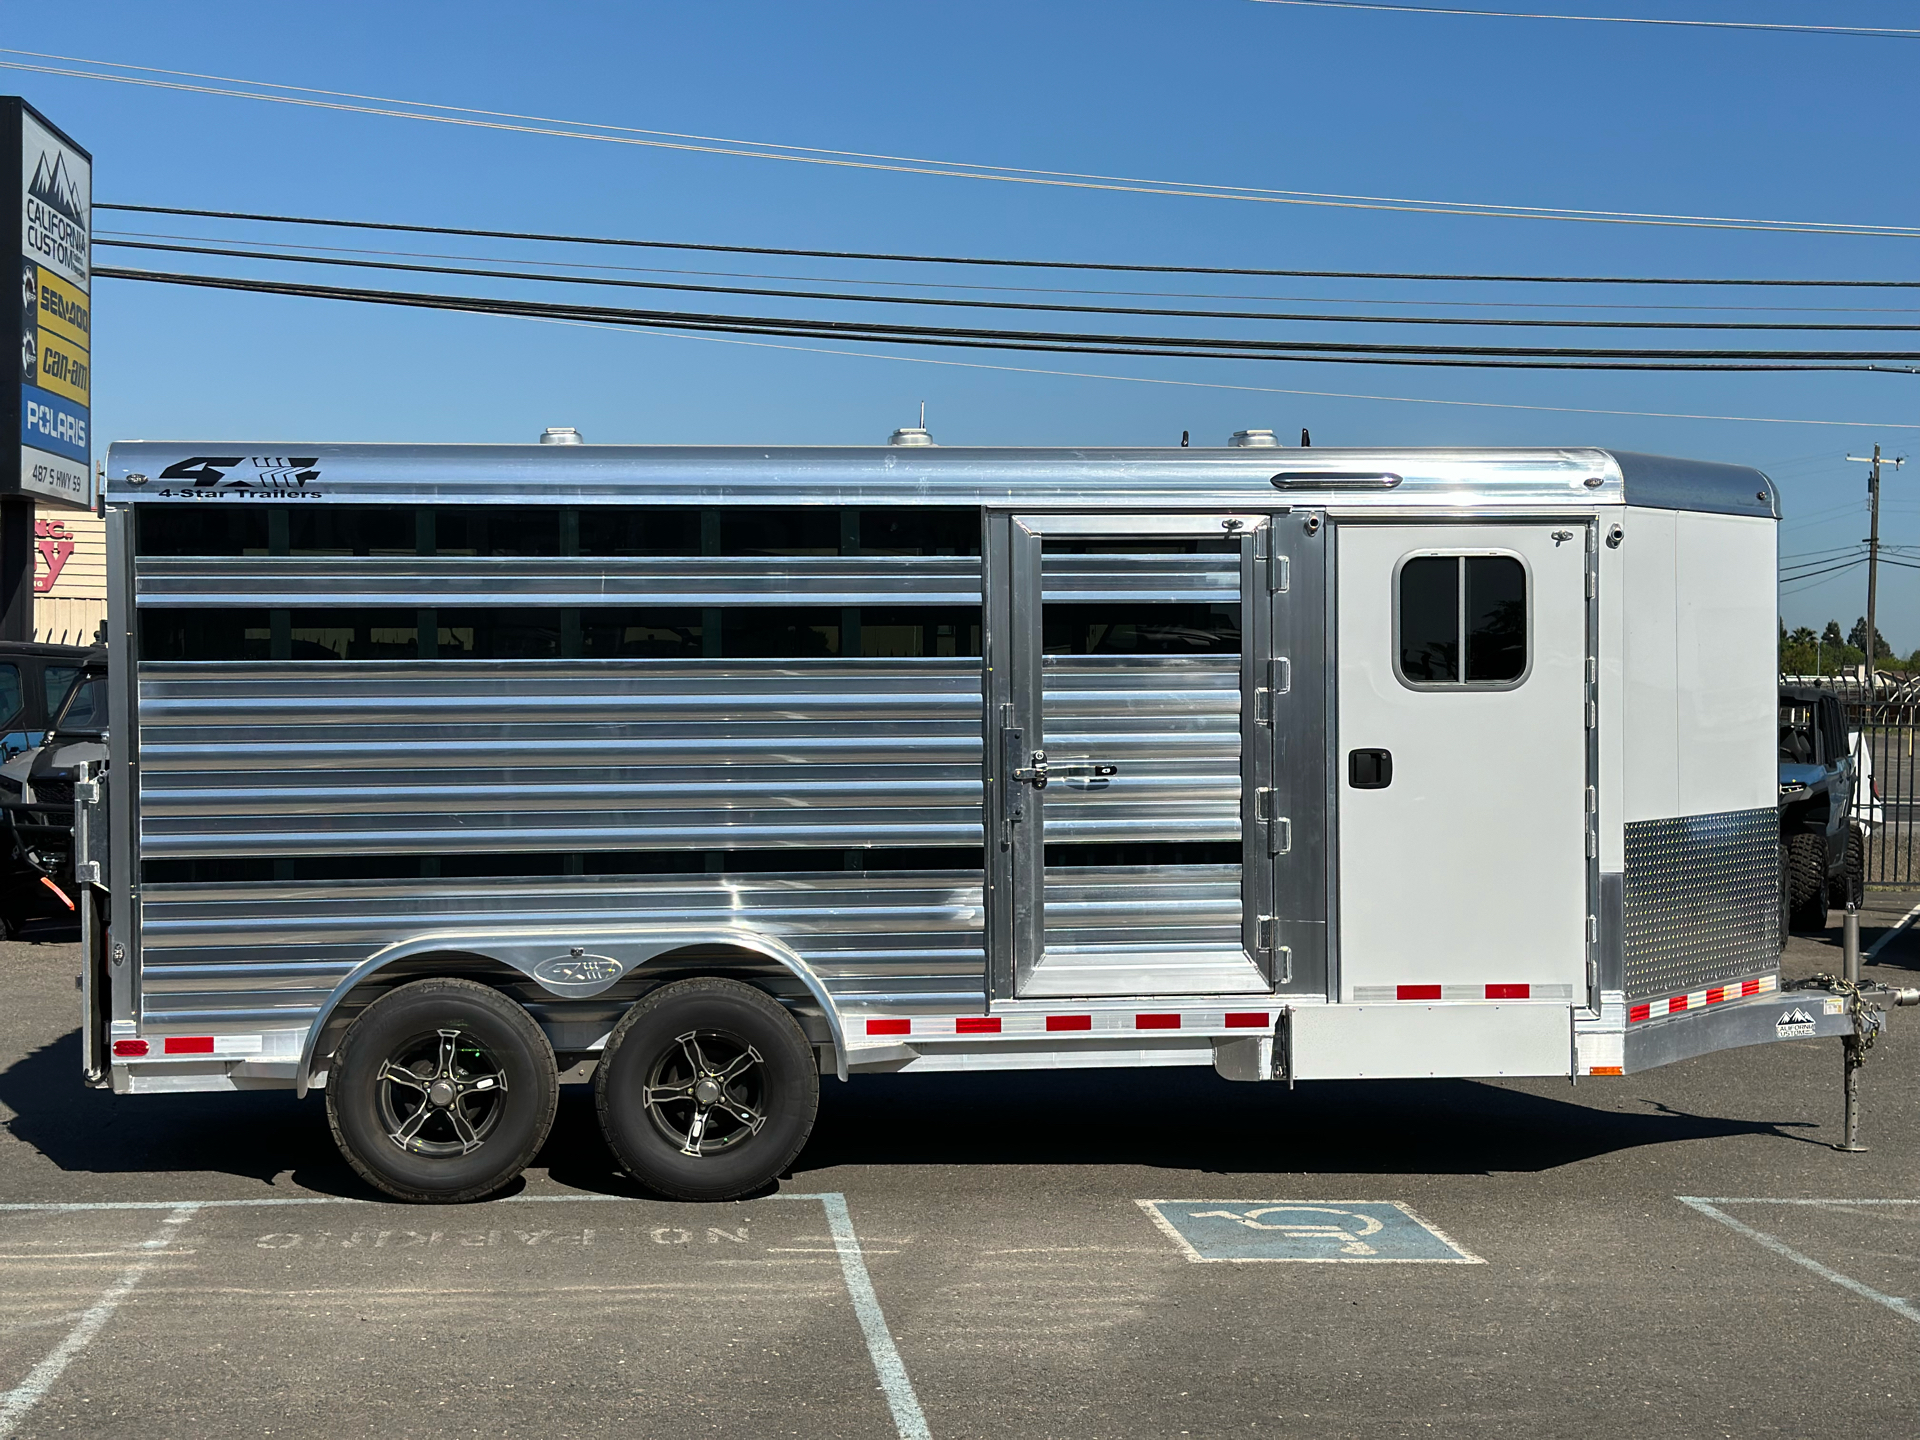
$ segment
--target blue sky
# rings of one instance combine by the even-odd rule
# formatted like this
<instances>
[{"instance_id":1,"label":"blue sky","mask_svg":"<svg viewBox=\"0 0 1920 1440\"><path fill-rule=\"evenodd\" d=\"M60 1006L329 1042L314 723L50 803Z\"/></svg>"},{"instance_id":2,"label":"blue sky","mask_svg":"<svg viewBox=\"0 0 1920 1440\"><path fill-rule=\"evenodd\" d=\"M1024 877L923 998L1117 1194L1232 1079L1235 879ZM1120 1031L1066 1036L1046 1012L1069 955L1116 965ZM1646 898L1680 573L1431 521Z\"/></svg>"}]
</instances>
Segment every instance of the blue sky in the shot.
<instances>
[{"instance_id":1,"label":"blue sky","mask_svg":"<svg viewBox=\"0 0 1920 1440\"><path fill-rule=\"evenodd\" d=\"M1920 224L1903 82L1920 42L1296 9L1237 0L977 0L966 7L878 3L223 5L1 7L10 46L75 56L587 121L973 162L1295 189L1634 211ZM811 353L706 340L99 281L96 292L96 438L519 440L570 423L595 441L873 443L928 405L929 426L943 443L1094 444L1218 443L1239 427L1311 428L1317 444L1597 444L1759 464L1783 485L1788 556L1850 545L1865 536L1863 471L1844 455L1919 447L1920 375L1585 375L923 351L888 354L1193 382L1182 387ZM1320 268L1918 278L1920 240L1752 233L1426 215L1109 193L822 167L470 129L11 71L2 78L95 152L95 199L736 243L1173 263ZM1920 26L1913 3L1688 0L1690 17ZM1373 301L1381 311L1439 294L1406 283L1246 279L1211 284L1212 293ZM1485 408L1213 388L1269 387L1364 396L1868 422L1828 427ZM1557 289L1525 297L1555 303L1812 305L1809 292L1617 293ZM1788 623L1851 622L1864 608L1864 573L1856 569L1782 598ZM881 277L879 267L677 254L630 263L769 274ZM1920 570L1883 575L1881 628L1901 650L1920 645ZM1895 544L1920 541L1920 472L1889 481L1882 533ZM1920 292L1850 291L1823 303L1899 309L1865 319L1920 321ZM511 256L512 245L318 237L321 243ZM96 228L240 235L241 228L101 213ZM1120 288L1133 282L1074 274L1024 284ZM1611 0L1595 13L1673 14L1678 6ZM98 262L170 268L161 259L101 251ZM1521 299L1484 287L1446 292L1450 299ZM1138 289L1201 290L1186 277L1159 277ZM941 280L999 284L975 271Z\"/></svg>"}]
</instances>

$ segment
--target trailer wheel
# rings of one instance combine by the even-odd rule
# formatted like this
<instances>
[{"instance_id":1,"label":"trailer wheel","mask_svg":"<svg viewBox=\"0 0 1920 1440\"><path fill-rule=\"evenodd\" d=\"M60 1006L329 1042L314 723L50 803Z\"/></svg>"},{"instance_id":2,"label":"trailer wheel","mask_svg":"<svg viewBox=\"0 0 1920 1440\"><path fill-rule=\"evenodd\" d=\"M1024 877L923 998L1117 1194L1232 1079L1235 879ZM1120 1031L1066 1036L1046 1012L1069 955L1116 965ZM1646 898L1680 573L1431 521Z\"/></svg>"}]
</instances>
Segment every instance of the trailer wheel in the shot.
<instances>
[{"instance_id":1,"label":"trailer wheel","mask_svg":"<svg viewBox=\"0 0 1920 1440\"><path fill-rule=\"evenodd\" d=\"M1857 826L1849 824L1845 849L1844 868L1842 874L1831 883L1829 898L1834 908L1844 908L1848 903L1858 907L1864 904L1866 857L1866 837Z\"/></svg>"},{"instance_id":2,"label":"trailer wheel","mask_svg":"<svg viewBox=\"0 0 1920 1440\"><path fill-rule=\"evenodd\" d=\"M640 1000L615 1027L596 1072L596 1101L603 1132L614 1154L631 1175L659 1194L682 1200L713 1201L738 1198L760 1190L785 1171L808 1138L818 1105L818 1077L812 1049L791 1014L760 990L731 978L701 977L667 984Z\"/></svg>"},{"instance_id":3,"label":"trailer wheel","mask_svg":"<svg viewBox=\"0 0 1920 1440\"><path fill-rule=\"evenodd\" d=\"M336 1141L354 1170L376 1188L406 1201L450 1203L480 1199L514 1180L544 1143L554 1117L559 1090L554 1057L546 1037L524 1009L485 984L441 977L410 983L379 998L353 1021L336 1053L326 1092L329 1121Z\"/></svg>"},{"instance_id":4,"label":"trailer wheel","mask_svg":"<svg viewBox=\"0 0 1920 1440\"><path fill-rule=\"evenodd\" d=\"M1785 841L1791 901L1791 928L1806 931L1825 930L1828 916L1825 837L1819 834L1800 832L1789 835Z\"/></svg>"}]
</instances>

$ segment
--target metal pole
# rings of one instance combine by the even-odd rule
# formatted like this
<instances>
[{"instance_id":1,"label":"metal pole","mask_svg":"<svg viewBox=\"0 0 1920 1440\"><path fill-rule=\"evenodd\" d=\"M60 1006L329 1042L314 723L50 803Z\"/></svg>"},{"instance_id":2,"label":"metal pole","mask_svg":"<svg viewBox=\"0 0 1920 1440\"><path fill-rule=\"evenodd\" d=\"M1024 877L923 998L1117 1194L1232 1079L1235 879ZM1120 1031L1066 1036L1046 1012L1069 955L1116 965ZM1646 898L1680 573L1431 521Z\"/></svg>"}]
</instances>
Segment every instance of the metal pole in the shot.
<instances>
[{"instance_id":1,"label":"metal pole","mask_svg":"<svg viewBox=\"0 0 1920 1440\"><path fill-rule=\"evenodd\" d=\"M1864 1064L1864 1049L1857 1033L1843 1037L1843 1140L1833 1148L1844 1152L1859 1153L1867 1148L1859 1142L1859 1115L1860 1071ZM1845 912L1843 934L1843 971L1846 982L1856 990L1847 999L1857 1018L1859 1013L1857 988L1860 982L1861 958L1859 940L1859 920L1857 906L1849 900Z\"/></svg>"},{"instance_id":2,"label":"metal pole","mask_svg":"<svg viewBox=\"0 0 1920 1440\"><path fill-rule=\"evenodd\" d=\"M1874 682L1876 656L1877 570L1879 537L1881 448L1877 443L1874 447L1870 482L1871 510L1865 648L1867 658L1866 683L1866 703L1871 704L1875 693Z\"/></svg>"}]
</instances>

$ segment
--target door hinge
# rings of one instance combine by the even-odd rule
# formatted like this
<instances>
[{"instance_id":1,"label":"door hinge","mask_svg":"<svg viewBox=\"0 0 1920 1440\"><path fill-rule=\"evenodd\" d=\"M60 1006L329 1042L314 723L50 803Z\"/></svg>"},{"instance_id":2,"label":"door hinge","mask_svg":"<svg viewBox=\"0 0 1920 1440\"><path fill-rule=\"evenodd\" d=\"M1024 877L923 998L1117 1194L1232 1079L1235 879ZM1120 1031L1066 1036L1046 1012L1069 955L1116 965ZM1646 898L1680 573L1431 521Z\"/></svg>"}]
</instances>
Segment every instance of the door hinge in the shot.
<instances>
[{"instance_id":1,"label":"door hinge","mask_svg":"<svg viewBox=\"0 0 1920 1440\"><path fill-rule=\"evenodd\" d=\"M1268 839L1268 854L1281 855L1290 853L1292 845L1292 826L1290 818L1277 813L1278 798L1275 790L1269 787L1259 787L1254 794L1254 811L1256 822L1266 827Z\"/></svg>"},{"instance_id":2,"label":"door hinge","mask_svg":"<svg viewBox=\"0 0 1920 1440\"><path fill-rule=\"evenodd\" d=\"M1597 596L1597 576L1591 571L1587 571L1585 578L1585 597L1590 600Z\"/></svg>"},{"instance_id":3,"label":"door hinge","mask_svg":"<svg viewBox=\"0 0 1920 1440\"><path fill-rule=\"evenodd\" d=\"M1268 569L1268 587L1270 592L1276 594L1288 593L1290 586L1290 560L1288 556L1276 553L1270 559Z\"/></svg>"},{"instance_id":4,"label":"door hinge","mask_svg":"<svg viewBox=\"0 0 1920 1440\"><path fill-rule=\"evenodd\" d=\"M1597 728L1597 702L1590 701L1585 704L1585 722L1586 728L1591 729Z\"/></svg>"}]
</instances>

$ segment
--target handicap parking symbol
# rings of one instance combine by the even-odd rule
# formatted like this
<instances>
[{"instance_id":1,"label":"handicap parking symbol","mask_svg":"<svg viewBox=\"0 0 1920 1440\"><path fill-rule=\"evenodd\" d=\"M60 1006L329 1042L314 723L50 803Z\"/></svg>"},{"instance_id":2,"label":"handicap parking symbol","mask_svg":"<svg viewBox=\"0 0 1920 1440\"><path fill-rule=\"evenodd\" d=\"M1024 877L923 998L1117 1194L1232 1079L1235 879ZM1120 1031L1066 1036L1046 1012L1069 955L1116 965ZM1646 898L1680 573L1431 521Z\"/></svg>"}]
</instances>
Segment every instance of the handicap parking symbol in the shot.
<instances>
[{"instance_id":1,"label":"handicap parking symbol","mask_svg":"<svg viewBox=\"0 0 1920 1440\"><path fill-rule=\"evenodd\" d=\"M1288 1261L1314 1263L1484 1263L1399 1201L1189 1200L1141 1200L1136 1203L1193 1262Z\"/></svg>"}]
</instances>

